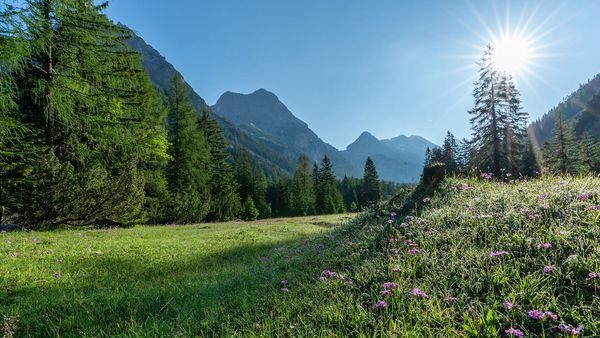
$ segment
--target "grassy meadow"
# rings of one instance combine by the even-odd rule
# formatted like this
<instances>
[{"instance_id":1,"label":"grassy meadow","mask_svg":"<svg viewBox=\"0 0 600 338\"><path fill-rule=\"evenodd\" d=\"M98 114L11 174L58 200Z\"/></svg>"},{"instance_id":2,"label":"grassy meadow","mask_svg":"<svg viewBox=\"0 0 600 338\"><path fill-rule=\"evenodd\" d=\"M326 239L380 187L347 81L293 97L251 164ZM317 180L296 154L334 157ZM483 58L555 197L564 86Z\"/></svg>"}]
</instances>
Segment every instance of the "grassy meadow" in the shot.
<instances>
[{"instance_id":1,"label":"grassy meadow","mask_svg":"<svg viewBox=\"0 0 600 338\"><path fill-rule=\"evenodd\" d=\"M547 177L535 180L501 183L480 179L448 179L436 189L419 189L406 199L384 204L359 215L323 216L187 226L140 227L125 229L0 233L0 309L5 327L17 337L40 336L183 336L254 336L415 337L448 336L471 337L520 336L537 337L600 336L600 177Z\"/></svg>"}]
</instances>

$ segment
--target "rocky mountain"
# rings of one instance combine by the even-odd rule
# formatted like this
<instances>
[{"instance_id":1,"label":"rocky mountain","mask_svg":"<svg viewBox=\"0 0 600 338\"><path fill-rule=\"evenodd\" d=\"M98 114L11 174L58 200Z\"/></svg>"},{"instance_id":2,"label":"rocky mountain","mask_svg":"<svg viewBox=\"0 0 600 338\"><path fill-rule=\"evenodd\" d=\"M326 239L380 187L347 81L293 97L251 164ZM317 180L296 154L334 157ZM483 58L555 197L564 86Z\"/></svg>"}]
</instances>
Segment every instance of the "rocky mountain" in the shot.
<instances>
[{"instance_id":1,"label":"rocky mountain","mask_svg":"<svg viewBox=\"0 0 600 338\"><path fill-rule=\"evenodd\" d=\"M391 139L380 140L368 132L363 132L358 139L348 146L346 150L341 152L343 157L348 161L355 164L354 174L359 176L361 172L360 163L369 155L376 164L380 177L386 180L401 182L415 182L419 180L422 171L424 160L424 154L427 148L434 148L434 144L419 136L408 136L401 135Z\"/></svg>"},{"instance_id":2,"label":"rocky mountain","mask_svg":"<svg viewBox=\"0 0 600 338\"><path fill-rule=\"evenodd\" d=\"M262 168L268 176L274 177L282 175L289 176L294 172L297 158L303 153L313 161L319 162L325 154L331 158L336 174L340 177L347 176L362 177L364 166L367 156L371 156L375 163L382 179L399 182L417 182L422 169L425 149L435 145L419 136L406 137L402 135L388 140L379 140L370 134L365 132L345 150L341 151L321 140L309 127L306 123L295 116L276 95L263 88L249 94L225 92L211 108L205 101L191 86L187 85L190 92L190 99L199 113L205 109L220 123L232 154L245 149L251 154L254 162ZM156 88L160 90L167 90L173 77L180 73L160 53L135 34L128 42L129 47L143 55L142 64Z\"/></svg>"},{"instance_id":3,"label":"rocky mountain","mask_svg":"<svg viewBox=\"0 0 600 338\"><path fill-rule=\"evenodd\" d=\"M582 85L574 92L568 96L559 104L529 126L529 131L539 147L546 141L552 138L558 112L562 112L564 119L572 124L577 136L581 136L587 132L600 138L600 73L586 83Z\"/></svg>"}]
</instances>

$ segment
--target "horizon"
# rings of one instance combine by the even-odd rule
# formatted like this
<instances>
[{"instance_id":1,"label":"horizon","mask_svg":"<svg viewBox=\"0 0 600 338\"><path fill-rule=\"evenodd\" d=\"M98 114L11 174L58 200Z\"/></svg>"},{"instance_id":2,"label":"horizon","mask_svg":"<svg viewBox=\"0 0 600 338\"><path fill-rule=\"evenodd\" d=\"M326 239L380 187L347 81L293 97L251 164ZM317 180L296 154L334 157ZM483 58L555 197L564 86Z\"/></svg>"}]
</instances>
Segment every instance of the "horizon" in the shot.
<instances>
[{"instance_id":1,"label":"horizon","mask_svg":"<svg viewBox=\"0 0 600 338\"><path fill-rule=\"evenodd\" d=\"M110 19L126 24L174 65L200 96L212 106L224 92L250 93L260 88L275 93L294 115L305 122L321 139L339 149L344 149L364 130L383 139L402 135L419 135L439 145L448 129L459 138L471 136L467 112L472 106L472 84L476 75L476 63L484 48L495 36L521 30L534 40L537 57L528 73L517 78L523 97L523 106L534 122L582 84L600 72L593 60L600 58L600 47L589 44L586 38L600 27L593 13L600 13L600 3L589 0L516 3L508 1L485 3L462 2L455 4L441 2L422 4L385 2L365 8L358 2L303 2L302 6L265 0L251 3L188 1L189 10L182 13L175 7L154 1L111 1L107 13ZM170 30L164 30L156 22L168 23Z\"/></svg>"}]
</instances>

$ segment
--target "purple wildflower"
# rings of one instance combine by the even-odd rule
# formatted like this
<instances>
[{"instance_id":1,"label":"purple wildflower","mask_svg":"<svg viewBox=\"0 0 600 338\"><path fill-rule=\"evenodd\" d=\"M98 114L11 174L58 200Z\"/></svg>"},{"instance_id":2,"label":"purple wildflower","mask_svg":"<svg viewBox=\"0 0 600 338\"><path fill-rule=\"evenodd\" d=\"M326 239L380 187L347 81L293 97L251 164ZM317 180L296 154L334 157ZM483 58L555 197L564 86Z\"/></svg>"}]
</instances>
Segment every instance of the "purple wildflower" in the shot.
<instances>
[{"instance_id":1,"label":"purple wildflower","mask_svg":"<svg viewBox=\"0 0 600 338\"><path fill-rule=\"evenodd\" d=\"M400 224L400 227L403 228L409 227L411 225L408 223L404 222Z\"/></svg>"},{"instance_id":2,"label":"purple wildflower","mask_svg":"<svg viewBox=\"0 0 600 338\"><path fill-rule=\"evenodd\" d=\"M62 277L61 273L60 272L56 272L54 275L55 278L58 279Z\"/></svg>"},{"instance_id":3,"label":"purple wildflower","mask_svg":"<svg viewBox=\"0 0 600 338\"><path fill-rule=\"evenodd\" d=\"M387 224L393 224L394 220L392 219L388 219L387 222Z\"/></svg>"},{"instance_id":4,"label":"purple wildflower","mask_svg":"<svg viewBox=\"0 0 600 338\"><path fill-rule=\"evenodd\" d=\"M561 332L564 332L575 336L581 334L584 329L584 326L582 325L576 328L570 325L567 325L563 323L557 325Z\"/></svg>"},{"instance_id":5,"label":"purple wildflower","mask_svg":"<svg viewBox=\"0 0 600 338\"><path fill-rule=\"evenodd\" d=\"M390 217L393 217L391 218L396 217L397 213L395 212L391 212L390 215Z\"/></svg>"},{"instance_id":6,"label":"purple wildflower","mask_svg":"<svg viewBox=\"0 0 600 338\"><path fill-rule=\"evenodd\" d=\"M63 263L63 259L57 259L56 262L59 263Z\"/></svg>"},{"instance_id":7,"label":"purple wildflower","mask_svg":"<svg viewBox=\"0 0 600 338\"><path fill-rule=\"evenodd\" d=\"M382 287L387 290L398 288L401 286L397 283L391 282L386 282L382 284Z\"/></svg>"},{"instance_id":8,"label":"purple wildflower","mask_svg":"<svg viewBox=\"0 0 600 338\"><path fill-rule=\"evenodd\" d=\"M453 304L457 302L458 300L458 298L451 296L447 296L445 299L445 301L449 304Z\"/></svg>"},{"instance_id":9,"label":"purple wildflower","mask_svg":"<svg viewBox=\"0 0 600 338\"><path fill-rule=\"evenodd\" d=\"M379 310L382 310L386 308L387 307L387 303L384 301L380 301L374 305L374 309L375 308Z\"/></svg>"},{"instance_id":10,"label":"purple wildflower","mask_svg":"<svg viewBox=\"0 0 600 338\"><path fill-rule=\"evenodd\" d=\"M419 251L419 249L417 248L412 248L414 249L409 249L407 253L410 255L413 255L418 253Z\"/></svg>"},{"instance_id":11,"label":"purple wildflower","mask_svg":"<svg viewBox=\"0 0 600 338\"><path fill-rule=\"evenodd\" d=\"M540 320L544 319L545 315L545 313L539 310L531 310L528 312L528 316L533 319Z\"/></svg>"},{"instance_id":12,"label":"purple wildflower","mask_svg":"<svg viewBox=\"0 0 600 338\"><path fill-rule=\"evenodd\" d=\"M588 278L587 279L591 280L599 277L600 275L600 274L599 274L595 272L591 272L588 274Z\"/></svg>"},{"instance_id":13,"label":"purple wildflower","mask_svg":"<svg viewBox=\"0 0 600 338\"><path fill-rule=\"evenodd\" d=\"M523 331L519 329L511 327L504 332L509 336L518 337L523 337L524 335Z\"/></svg>"},{"instance_id":14,"label":"purple wildflower","mask_svg":"<svg viewBox=\"0 0 600 338\"><path fill-rule=\"evenodd\" d=\"M592 194L590 193L586 193L579 195L578 198L580 201L584 201L592 197Z\"/></svg>"},{"instance_id":15,"label":"purple wildflower","mask_svg":"<svg viewBox=\"0 0 600 338\"><path fill-rule=\"evenodd\" d=\"M431 198L430 197L427 197L423 198L422 202L425 203L426 203L430 202Z\"/></svg>"},{"instance_id":16,"label":"purple wildflower","mask_svg":"<svg viewBox=\"0 0 600 338\"><path fill-rule=\"evenodd\" d=\"M589 207L585 210L590 211L596 211L600 210L600 205L594 205Z\"/></svg>"},{"instance_id":17,"label":"purple wildflower","mask_svg":"<svg viewBox=\"0 0 600 338\"><path fill-rule=\"evenodd\" d=\"M507 300L506 299L503 303L503 307L508 310L516 309L520 309L521 307L521 305L516 303L513 303Z\"/></svg>"},{"instance_id":18,"label":"purple wildflower","mask_svg":"<svg viewBox=\"0 0 600 338\"><path fill-rule=\"evenodd\" d=\"M554 313L550 311L546 311L544 314L545 317L548 317L555 321L557 321L558 320L558 316Z\"/></svg>"},{"instance_id":19,"label":"purple wildflower","mask_svg":"<svg viewBox=\"0 0 600 338\"><path fill-rule=\"evenodd\" d=\"M551 273L557 269L553 266L546 266L543 268L543 272L547 274Z\"/></svg>"},{"instance_id":20,"label":"purple wildflower","mask_svg":"<svg viewBox=\"0 0 600 338\"><path fill-rule=\"evenodd\" d=\"M414 288L411 290L411 294L414 296L421 298L428 298L429 296L424 292L418 288Z\"/></svg>"},{"instance_id":21,"label":"purple wildflower","mask_svg":"<svg viewBox=\"0 0 600 338\"><path fill-rule=\"evenodd\" d=\"M324 270L320 275L320 279L321 281L325 280L329 278L338 278L339 276L337 273L329 270Z\"/></svg>"},{"instance_id":22,"label":"purple wildflower","mask_svg":"<svg viewBox=\"0 0 600 338\"><path fill-rule=\"evenodd\" d=\"M289 284L288 280L283 280L279 283L283 286L287 286Z\"/></svg>"},{"instance_id":23,"label":"purple wildflower","mask_svg":"<svg viewBox=\"0 0 600 338\"><path fill-rule=\"evenodd\" d=\"M280 291L285 293L289 292L289 289L285 287L283 288L281 288Z\"/></svg>"},{"instance_id":24,"label":"purple wildflower","mask_svg":"<svg viewBox=\"0 0 600 338\"><path fill-rule=\"evenodd\" d=\"M400 267L394 266L396 267L394 267L390 270L395 273L400 273L401 271Z\"/></svg>"},{"instance_id":25,"label":"purple wildflower","mask_svg":"<svg viewBox=\"0 0 600 338\"><path fill-rule=\"evenodd\" d=\"M390 296L394 293L393 292L392 290L384 290L379 292L379 294L382 296Z\"/></svg>"},{"instance_id":26,"label":"purple wildflower","mask_svg":"<svg viewBox=\"0 0 600 338\"><path fill-rule=\"evenodd\" d=\"M538 243L537 248L540 249L548 249L552 248L552 247L551 243L545 242L547 243L539 244Z\"/></svg>"},{"instance_id":27,"label":"purple wildflower","mask_svg":"<svg viewBox=\"0 0 600 338\"><path fill-rule=\"evenodd\" d=\"M470 212L474 211L475 209L472 207L467 207L466 210Z\"/></svg>"},{"instance_id":28,"label":"purple wildflower","mask_svg":"<svg viewBox=\"0 0 600 338\"><path fill-rule=\"evenodd\" d=\"M492 257L496 257L504 255L508 255L511 254L507 251L493 251L491 252L490 252L489 256Z\"/></svg>"}]
</instances>

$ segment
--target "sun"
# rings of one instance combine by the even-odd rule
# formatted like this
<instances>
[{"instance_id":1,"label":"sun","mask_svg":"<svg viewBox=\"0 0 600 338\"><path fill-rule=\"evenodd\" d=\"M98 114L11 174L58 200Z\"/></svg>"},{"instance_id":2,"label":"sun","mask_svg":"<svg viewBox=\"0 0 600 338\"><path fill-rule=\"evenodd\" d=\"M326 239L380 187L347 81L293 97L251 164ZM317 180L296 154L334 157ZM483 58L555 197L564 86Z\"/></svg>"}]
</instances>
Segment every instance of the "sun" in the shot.
<instances>
[{"instance_id":1,"label":"sun","mask_svg":"<svg viewBox=\"0 0 600 338\"><path fill-rule=\"evenodd\" d=\"M493 49L492 54L492 63L497 70L512 75L517 75L525 70L531 61L532 53L531 43L527 39L516 36L506 36L496 40L492 44Z\"/></svg>"}]
</instances>

